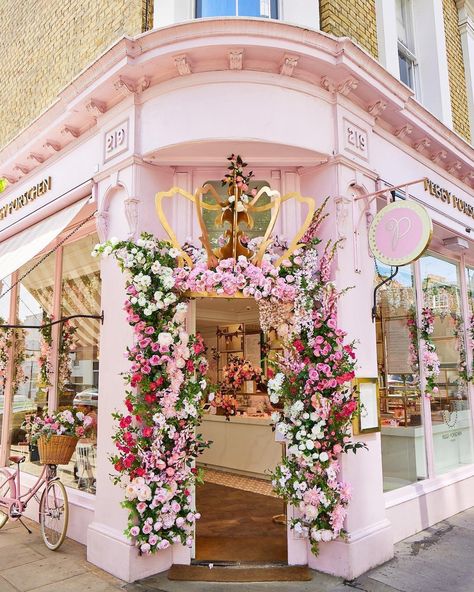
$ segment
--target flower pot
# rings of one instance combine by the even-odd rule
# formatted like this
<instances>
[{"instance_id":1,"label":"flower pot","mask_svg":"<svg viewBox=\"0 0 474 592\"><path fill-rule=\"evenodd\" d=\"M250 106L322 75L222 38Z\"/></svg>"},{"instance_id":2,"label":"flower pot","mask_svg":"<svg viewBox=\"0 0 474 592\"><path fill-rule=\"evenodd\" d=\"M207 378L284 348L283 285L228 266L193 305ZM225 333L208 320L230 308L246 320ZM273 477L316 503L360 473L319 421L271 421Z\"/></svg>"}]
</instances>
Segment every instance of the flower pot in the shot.
<instances>
[{"instance_id":1,"label":"flower pot","mask_svg":"<svg viewBox=\"0 0 474 592\"><path fill-rule=\"evenodd\" d=\"M64 435L52 435L49 439L43 436L39 438L37 442L41 464L49 464L53 465L68 464L75 450L78 438L74 436Z\"/></svg>"}]
</instances>

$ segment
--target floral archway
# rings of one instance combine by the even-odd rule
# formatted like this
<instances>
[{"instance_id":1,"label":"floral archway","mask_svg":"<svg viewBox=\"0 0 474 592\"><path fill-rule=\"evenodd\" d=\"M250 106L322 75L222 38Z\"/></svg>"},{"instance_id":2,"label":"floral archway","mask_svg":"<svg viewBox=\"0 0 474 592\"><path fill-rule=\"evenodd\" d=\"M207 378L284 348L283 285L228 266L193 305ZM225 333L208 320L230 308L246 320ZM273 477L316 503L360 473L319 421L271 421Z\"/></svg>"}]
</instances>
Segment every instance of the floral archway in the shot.
<instances>
[{"instance_id":1,"label":"floral archway","mask_svg":"<svg viewBox=\"0 0 474 592\"><path fill-rule=\"evenodd\" d=\"M192 506L192 487L203 478L194 463L207 445L197 434L207 390L205 346L201 337L187 333L185 324L189 299L195 293L227 297L242 296L258 301L263 331L274 329L284 343L284 353L274 364L274 377L268 381L269 400L277 407L272 416L274 427L287 441L287 454L271 476L275 492L297 509L291 527L310 540L313 552L317 554L319 542L332 540L344 534L343 525L351 487L339 479L341 453L365 446L350 440L351 419L357 411L357 402L351 384L356 364L353 344L345 341L346 334L337 324L337 303L339 295L331 279L331 267L337 244L321 245L316 233L323 219L324 204L307 222L304 234L290 251L282 253L267 233L252 252L244 247L238 215L247 215L258 197L249 190L251 174L245 176L242 158L231 156L229 170L222 183L228 188L228 198L219 205L223 222L228 222L222 248L215 250L203 239L204 249L188 249L185 253L174 244L144 234L135 242L112 239L94 249L93 255L114 255L127 278L125 309L128 323L134 328L135 339L127 354L131 364L125 380L128 386L125 401L126 411L113 414L117 424L114 440L118 452L111 458L116 472L115 481L125 489L124 507L130 512L126 536L133 537L141 553L151 553L179 542L191 546L194 523L200 516Z\"/></svg>"}]
</instances>

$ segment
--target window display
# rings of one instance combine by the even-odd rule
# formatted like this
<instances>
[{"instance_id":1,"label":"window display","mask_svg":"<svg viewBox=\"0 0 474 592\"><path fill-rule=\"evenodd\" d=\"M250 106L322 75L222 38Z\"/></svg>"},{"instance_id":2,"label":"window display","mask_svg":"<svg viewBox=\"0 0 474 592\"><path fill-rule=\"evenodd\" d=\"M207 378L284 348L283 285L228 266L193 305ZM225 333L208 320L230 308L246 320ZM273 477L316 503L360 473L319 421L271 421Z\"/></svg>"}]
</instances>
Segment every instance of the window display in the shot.
<instances>
[{"instance_id":1,"label":"window display","mask_svg":"<svg viewBox=\"0 0 474 592\"><path fill-rule=\"evenodd\" d=\"M384 490L388 491L427 478L424 431L422 424L422 402L418 379L417 351L413 349L411 328L415 322L415 309L416 299L412 266L405 266L400 268L396 277L378 291L376 328L377 332L377 353L380 397L382 433L382 457L384 484ZM389 267L378 264L377 284L392 273Z\"/></svg>"},{"instance_id":2,"label":"window display","mask_svg":"<svg viewBox=\"0 0 474 592\"><path fill-rule=\"evenodd\" d=\"M471 418L468 392L466 360L466 348L464 330L464 317L461 305L459 273L459 268L457 264L433 255L426 255L420 261L420 266L424 303L432 312L433 318L431 338L435 346L439 362L439 374L436 380L436 388L431 397L431 413L434 448L434 467L437 475L473 462L471 436Z\"/></svg>"}]
</instances>

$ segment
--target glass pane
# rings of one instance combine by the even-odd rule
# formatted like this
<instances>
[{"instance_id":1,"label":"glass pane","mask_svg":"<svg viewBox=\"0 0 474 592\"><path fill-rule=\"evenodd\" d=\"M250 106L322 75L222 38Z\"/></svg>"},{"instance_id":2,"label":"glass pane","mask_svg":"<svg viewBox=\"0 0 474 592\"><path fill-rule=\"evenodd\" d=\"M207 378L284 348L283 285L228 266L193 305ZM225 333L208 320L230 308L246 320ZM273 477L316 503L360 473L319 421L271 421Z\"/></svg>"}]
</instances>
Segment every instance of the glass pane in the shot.
<instances>
[{"instance_id":1,"label":"glass pane","mask_svg":"<svg viewBox=\"0 0 474 592\"><path fill-rule=\"evenodd\" d=\"M42 414L47 413L51 374L40 372L42 355L46 353L46 344L39 328L24 328L16 331L15 350L15 376L13 392L13 411L11 428L11 449L14 454L26 454L28 460L21 465L22 470L37 475L41 470L36 447L29 447L26 442L25 432L21 425L29 414ZM23 325L40 326L52 314L55 268L55 256L51 255L35 268L40 256L19 269L19 276L29 272L19 285L18 322Z\"/></svg>"},{"instance_id":2,"label":"glass pane","mask_svg":"<svg viewBox=\"0 0 474 592\"><path fill-rule=\"evenodd\" d=\"M8 338L7 331L3 329L0 329L0 439L1 439L3 419L5 400L5 393L4 388L5 384L7 357L7 349L6 342ZM8 323L9 317L9 310L10 294L7 292L11 285L9 278L0 281L0 325Z\"/></svg>"},{"instance_id":3,"label":"glass pane","mask_svg":"<svg viewBox=\"0 0 474 592\"><path fill-rule=\"evenodd\" d=\"M399 57L400 79L401 81L414 90L414 65L412 61L406 56L401 52L399 52Z\"/></svg>"},{"instance_id":4,"label":"glass pane","mask_svg":"<svg viewBox=\"0 0 474 592\"><path fill-rule=\"evenodd\" d=\"M196 7L196 18L204 17L227 16L236 16L236 0L197 0Z\"/></svg>"},{"instance_id":5,"label":"glass pane","mask_svg":"<svg viewBox=\"0 0 474 592\"><path fill-rule=\"evenodd\" d=\"M238 16L253 16L258 17L262 16L269 17L270 15L270 3L266 0L238 0Z\"/></svg>"},{"instance_id":6,"label":"glass pane","mask_svg":"<svg viewBox=\"0 0 474 592\"><path fill-rule=\"evenodd\" d=\"M420 260L420 265L425 306L431 308L434 314L434 328L432 336L440 362L440 374L437 380L438 393L433 394L431 401L431 413L433 428L435 472L439 474L473 462L471 435L471 420L467 384L463 377L465 370L465 345L459 281L459 269L456 264L428 254Z\"/></svg>"},{"instance_id":7,"label":"glass pane","mask_svg":"<svg viewBox=\"0 0 474 592\"><path fill-rule=\"evenodd\" d=\"M382 427L381 432L384 491L392 490L418 481L427 477L424 432L422 424L422 402L417 378L416 357L417 353L413 343L413 334L410 330L415 316L415 294L413 274L411 266L400 267L398 274L393 280L379 289L377 296L377 353ZM377 268L376 283L392 274L390 268L378 263Z\"/></svg>"},{"instance_id":8,"label":"glass pane","mask_svg":"<svg viewBox=\"0 0 474 592\"><path fill-rule=\"evenodd\" d=\"M79 440L75 453L68 466L62 466L61 477L67 484L89 492L95 492L97 415L99 395L98 389L100 320L92 319L75 319L63 325L60 349L58 375L59 407L73 406L93 418L94 428L89 437ZM67 245L64 249L63 258L62 291L62 317L78 314L93 315L101 315L99 260L92 258L90 254L94 245L99 242L97 235L93 234Z\"/></svg>"},{"instance_id":9,"label":"glass pane","mask_svg":"<svg viewBox=\"0 0 474 592\"><path fill-rule=\"evenodd\" d=\"M397 29L398 40L407 48L413 52L414 48L413 25L412 8L409 0L397 0L396 3Z\"/></svg>"}]
</instances>

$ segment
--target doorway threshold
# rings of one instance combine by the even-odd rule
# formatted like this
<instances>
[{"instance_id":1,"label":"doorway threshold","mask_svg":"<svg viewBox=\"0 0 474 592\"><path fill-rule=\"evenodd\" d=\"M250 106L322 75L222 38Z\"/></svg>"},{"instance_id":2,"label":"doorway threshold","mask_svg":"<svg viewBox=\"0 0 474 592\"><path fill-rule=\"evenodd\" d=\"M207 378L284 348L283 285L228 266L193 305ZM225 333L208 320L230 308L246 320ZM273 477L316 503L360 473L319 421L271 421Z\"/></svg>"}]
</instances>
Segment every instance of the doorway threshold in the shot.
<instances>
[{"instance_id":1,"label":"doorway threshold","mask_svg":"<svg viewBox=\"0 0 474 592\"><path fill-rule=\"evenodd\" d=\"M312 581L312 575L307 566L289 566L283 563L246 563L217 561L219 562L198 561L190 565L173 564L168 573L168 579L172 580L187 581L230 582L308 581Z\"/></svg>"}]
</instances>

